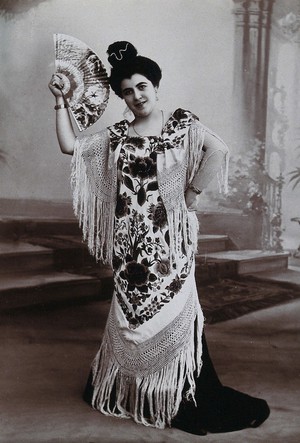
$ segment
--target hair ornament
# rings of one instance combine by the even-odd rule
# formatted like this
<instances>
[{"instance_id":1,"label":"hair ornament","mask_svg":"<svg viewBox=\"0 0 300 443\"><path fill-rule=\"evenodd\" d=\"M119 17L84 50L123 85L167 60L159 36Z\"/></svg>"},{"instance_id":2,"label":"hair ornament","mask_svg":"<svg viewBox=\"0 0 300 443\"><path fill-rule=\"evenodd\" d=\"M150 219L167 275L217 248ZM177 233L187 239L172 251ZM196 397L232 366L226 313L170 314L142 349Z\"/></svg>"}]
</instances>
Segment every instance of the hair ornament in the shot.
<instances>
[{"instance_id":1,"label":"hair ornament","mask_svg":"<svg viewBox=\"0 0 300 443\"><path fill-rule=\"evenodd\" d=\"M120 48L118 52L119 53L119 57L116 53L117 52L113 52L109 55L111 56L115 56L115 57L117 61L121 61L123 59L123 55L122 52L126 52L129 44L129 42L127 42L126 45L127 46L123 49Z\"/></svg>"},{"instance_id":2,"label":"hair ornament","mask_svg":"<svg viewBox=\"0 0 300 443\"><path fill-rule=\"evenodd\" d=\"M107 54L109 55L108 58L109 63L111 64L113 68L126 63L131 63L137 56L137 51L135 47L129 42L125 41L120 41L112 44L108 47Z\"/></svg>"}]
</instances>

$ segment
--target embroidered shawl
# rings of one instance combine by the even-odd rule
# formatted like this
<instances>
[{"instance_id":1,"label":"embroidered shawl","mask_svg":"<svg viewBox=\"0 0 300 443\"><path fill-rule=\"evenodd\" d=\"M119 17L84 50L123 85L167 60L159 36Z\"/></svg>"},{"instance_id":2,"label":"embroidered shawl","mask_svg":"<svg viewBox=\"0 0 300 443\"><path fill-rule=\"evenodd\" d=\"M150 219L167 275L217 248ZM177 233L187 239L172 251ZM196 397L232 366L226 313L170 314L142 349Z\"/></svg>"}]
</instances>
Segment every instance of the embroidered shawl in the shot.
<instances>
[{"instance_id":1,"label":"embroidered shawl","mask_svg":"<svg viewBox=\"0 0 300 443\"><path fill-rule=\"evenodd\" d=\"M73 193L73 208L83 232L83 238L88 241L88 246L91 254L95 256L96 260L108 264L112 264L112 250L114 215L117 196L117 163L119 151L117 146L111 146L109 133L114 127L103 130L91 136L86 136L76 140L71 165L71 186ZM184 125L177 125L172 135L162 134L162 147L167 148L172 144L173 149L164 149L157 159L157 171L159 191L167 212L171 241L171 247L173 251L180 247L174 229L178 224L180 220L185 220L187 216L187 209L185 204L184 193L189 184L196 182L206 168L208 161L203 148L205 132L209 132L222 142L223 147L221 153L224 157L224 165L218 170L212 167L209 180L217 175L219 182L220 189L227 193L228 167L228 148L217 135L199 122L195 115L193 121L189 126L188 131ZM194 231L193 241L196 251L198 223L195 216L190 228ZM173 113L180 119L187 111L179 109ZM183 238L187 238L186 231Z\"/></svg>"},{"instance_id":2,"label":"embroidered shawl","mask_svg":"<svg viewBox=\"0 0 300 443\"><path fill-rule=\"evenodd\" d=\"M132 331L114 295L103 339L92 366L94 391L92 405L105 414L128 418L133 417L136 422L160 428L171 425L172 419L177 413L183 395L195 401L195 374L199 375L201 369L203 314L199 303L194 275L194 259L190 271L181 290L171 302L166 304L159 315L155 315L152 320ZM115 138L109 135L114 131L114 126L98 133L76 141L72 165L71 181L74 198L74 208L83 229L84 238L88 240L89 249L96 259L110 264L112 260L114 217L117 193L117 162L120 150L121 141L114 143ZM208 162L208 156L203 145L206 128L190 112L179 109L172 115L176 117L176 124L173 131L163 132L161 140L162 151L157 155L157 176L159 193L166 209L170 236L170 256L176 257L183 245L186 250L191 248L195 251L197 246L198 224L195 213L187 211L184 196L185 190L190 183L199 183L199 175ZM227 148L224 144L223 157L227 158ZM181 232L177 232L180 225Z\"/></svg>"}]
</instances>

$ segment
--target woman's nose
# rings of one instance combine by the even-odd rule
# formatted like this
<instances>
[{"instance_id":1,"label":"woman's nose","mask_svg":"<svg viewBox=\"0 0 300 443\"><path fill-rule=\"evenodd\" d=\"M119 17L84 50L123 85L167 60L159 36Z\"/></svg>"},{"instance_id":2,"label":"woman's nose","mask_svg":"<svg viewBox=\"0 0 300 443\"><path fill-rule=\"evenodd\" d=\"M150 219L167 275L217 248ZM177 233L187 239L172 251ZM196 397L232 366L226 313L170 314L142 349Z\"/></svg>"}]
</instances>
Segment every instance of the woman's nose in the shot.
<instances>
[{"instance_id":1,"label":"woman's nose","mask_svg":"<svg viewBox=\"0 0 300 443\"><path fill-rule=\"evenodd\" d=\"M135 90L134 93L134 97L137 101L138 100L141 98L141 91L137 90Z\"/></svg>"}]
</instances>

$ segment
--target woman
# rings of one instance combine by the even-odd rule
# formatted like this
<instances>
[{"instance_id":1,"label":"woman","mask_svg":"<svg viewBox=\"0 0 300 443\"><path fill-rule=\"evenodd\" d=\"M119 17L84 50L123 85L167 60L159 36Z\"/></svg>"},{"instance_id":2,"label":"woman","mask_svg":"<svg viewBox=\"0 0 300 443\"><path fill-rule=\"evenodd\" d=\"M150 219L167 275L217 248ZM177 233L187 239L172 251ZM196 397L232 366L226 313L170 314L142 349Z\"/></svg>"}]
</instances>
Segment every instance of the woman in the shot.
<instances>
[{"instance_id":1,"label":"woman","mask_svg":"<svg viewBox=\"0 0 300 443\"><path fill-rule=\"evenodd\" d=\"M216 375L208 353L203 332L203 316L198 298L194 274L197 239L197 219L193 208L196 198L216 174L226 187L226 178L228 149L222 140L201 124L196 116L189 111L178 109L172 113L161 110L157 102L158 89L162 74L158 65L150 59L137 55L136 49L128 42L116 42L108 47L108 59L112 67L109 85L124 102L135 117L132 122L124 120L96 134L77 139L74 134L62 93L62 77L55 74L49 86L56 99L58 140L63 153L72 154L72 183L75 211L78 215L91 252L101 261L112 264L114 272L114 295L101 347L93 363L84 398L95 408L103 413L126 418L131 417L138 423L157 427L174 426L191 433L202 435L208 432L225 432L259 425L269 416L269 408L265 401L253 398L223 386Z\"/></svg>"}]
</instances>

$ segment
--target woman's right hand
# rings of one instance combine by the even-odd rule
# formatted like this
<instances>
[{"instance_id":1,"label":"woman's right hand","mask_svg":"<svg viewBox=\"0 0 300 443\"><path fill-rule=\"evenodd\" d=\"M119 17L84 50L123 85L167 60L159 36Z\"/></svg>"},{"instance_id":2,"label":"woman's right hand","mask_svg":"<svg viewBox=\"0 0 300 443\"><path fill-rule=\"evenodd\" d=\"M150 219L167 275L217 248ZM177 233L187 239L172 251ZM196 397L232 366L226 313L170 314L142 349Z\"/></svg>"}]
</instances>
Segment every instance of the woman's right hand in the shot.
<instances>
[{"instance_id":1,"label":"woman's right hand","mask_svg":"<svg viewBox=\"0 0 300 443\"><path fill-rule=\"evenodd\" d=\"M55 97L63 97L62 89L64 88L64 81L60 73L57 73L53 74L48 86L50 90Z\"/></svg>"},{"instance_id":2,"label":"woman's right hand","mask_svg":"<svg viewBox=\"0 0 300 443\"><path fill-rule=\"evenodd\" d=\"M56 101L56 105L54 108L56 111L56 130L59 143L62 152L66 154L73 154L75 138L75 135L70 118L70 116L66 105L64 96L63 92L65 85L65 77L60 73L55 73L52 77L48 85L49 89L55 97Z\"/></svg>"}]
</instances>

